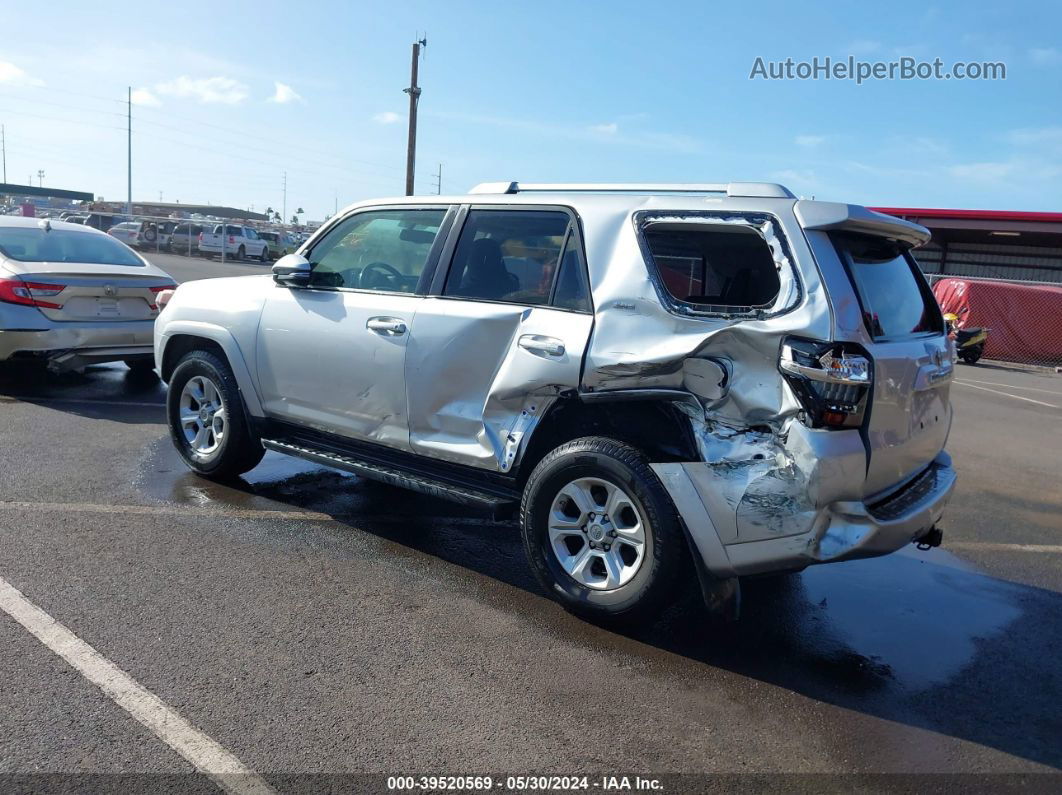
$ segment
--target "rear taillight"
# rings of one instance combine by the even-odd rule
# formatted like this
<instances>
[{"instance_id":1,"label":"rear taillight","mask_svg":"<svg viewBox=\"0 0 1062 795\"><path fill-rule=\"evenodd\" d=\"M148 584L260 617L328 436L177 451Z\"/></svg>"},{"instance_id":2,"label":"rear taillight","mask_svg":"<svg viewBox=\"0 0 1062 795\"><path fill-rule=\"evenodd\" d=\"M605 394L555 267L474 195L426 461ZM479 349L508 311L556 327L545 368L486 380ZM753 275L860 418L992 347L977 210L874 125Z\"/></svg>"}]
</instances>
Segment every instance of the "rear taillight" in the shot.
<instances>
[{"instance_id":1,"label":"rear taillight","mask_svg":"<svg viewBox=\"0 0 1062 795\"><path fill-rule=\"evenodd\" d=\"M826 343L787 336L782 342L779 361L779 369L803 406L803 420L809 427L838 429L859 427L863 423L873 379L872 364L867 352L860 345L849 343Z\"/></svg>"},{"instance_id":2,"label":"rear taillight","mask_svg":"<svg viewBox=\"0 0 1062 795\"><path fill-rule=\"evenodd\" d=\"M203 239L203 233L200 233L198 236L198 242L200 242L201 243Z\"/></svg>"},{"instance_id":3,"label":"rear taillight","mask_svg":"<svg viewBox=\"0 0 1062 795\"><path fill-rule=\"evenodd\" d=\"M48 284L28 282L18 279L0 279L0 301L8 303L54 309L61 309L63 304L42 300L41 298L53 297L65 290L65 285Z\"/></svg>"},{"instance_id":4,"label":"rear taillight","mask_svg":"<svg viewBox=\"0 0 1062 795\"><path fill-rule=\"evenodd\" d=\"M233 235L228 237L228 242L231 244L235 242Z\"/></svg>"},{"instance_id":5,"label":"rear taillight","mask_svg":"<svg viewBox=\"0 0 1062 795\"><path fill-rule=\"evenodd\" d=\"M166 285L149 288L155 296L155 302L151 304L151 309L161 311L172 297L177 285L172 283Z\"/></svg>"}]
</instances>

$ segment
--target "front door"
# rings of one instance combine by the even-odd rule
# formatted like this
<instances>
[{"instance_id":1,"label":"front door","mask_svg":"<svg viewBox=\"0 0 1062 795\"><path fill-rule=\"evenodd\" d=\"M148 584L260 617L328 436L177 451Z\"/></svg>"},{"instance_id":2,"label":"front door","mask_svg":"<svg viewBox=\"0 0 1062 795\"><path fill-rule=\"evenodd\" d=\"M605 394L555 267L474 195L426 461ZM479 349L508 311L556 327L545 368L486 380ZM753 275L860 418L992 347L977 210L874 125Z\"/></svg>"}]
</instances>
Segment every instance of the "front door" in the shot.
<instances>
[{"instance_id":1,"label":"front door","mask_svg":"<svg viewBox=\"0 0 1062 795\"><path fill-rule=\"evenodd\" d=\"M447 207L360 210L334 225L306 254L313 267L308 288L277 287L266 301L260 323L256 358L263 409L272 417L361 440L371 441L402 449L409 449L404 368L409 331L423 298L421 281L431 277L426 271Z\"/></svg>"},{"instance_id":2,"label":"front door","mask_svg":"<svg viewBox=\"0 0 1062 795\"><path fill-rule=\"evenodd\" d=\"M416 310L406 363L411 448L423 455L505 473L512 466L524 440L548 405L560 392L578 389L583 356L593 323L587 279L576 223L567 210L541 209L471 209L463 226L444 284Z\"/></svg>"}]
</instances>

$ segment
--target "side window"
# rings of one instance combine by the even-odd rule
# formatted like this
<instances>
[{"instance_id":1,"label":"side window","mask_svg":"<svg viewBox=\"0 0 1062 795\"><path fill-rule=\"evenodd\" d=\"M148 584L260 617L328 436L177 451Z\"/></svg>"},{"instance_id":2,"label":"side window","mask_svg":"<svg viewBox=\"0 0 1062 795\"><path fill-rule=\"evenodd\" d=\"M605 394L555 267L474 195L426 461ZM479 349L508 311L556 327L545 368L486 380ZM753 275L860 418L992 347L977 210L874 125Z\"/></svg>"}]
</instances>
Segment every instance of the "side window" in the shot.
<instances>
[{"instance_id":1,"label":"side window","mask_svg":"<svg viewBox=\"0 0 1062 795\"><path fill-rule=\"evenodd\" d=\"M586 270L577 237L573 233L569 233L565 245L553 298L552 305L564 309L588 312L592 310Z\"/></svg>"},{"instance_id":2,"label":"side window","mask_svg":"<svg viewBox=\"0 0 1062 795\"><path fill-rule=\"evenodd\" d=\"M342 287L356 289L411 293L415 291L446 212L445 208L431 209L389 210L361 212L344 219L313 247L308 256L312 264L310 287Z\"/></svg>"},{"instance_id":3,"label":"side window","mask_svg":"<svg viewBox=\"0 0 1062 795\"><path fill-rule=\"evenodd\" d=\"M244 228L244 234L247 239L254 240L258 239L257 233L251 228Z\"/></svg>"},{"instance_id":4,"label":"side window","mask_svg":"<svg viewBox=\"0 0 1062 795\"><path fill-rule=\"evenodd\" d=\"M644 236L664 287L674 299L701 307L754 308L771 305L780 291L780 281L773 257L765 239L754 228L733 224L653 223L646 227Z\"/></svg>"},{"instance_id":5,"label":"side window","mask_svg":"<svg viewBox=\"0 0 1062 795\"><path fill-rule=\"evenodd\" d=\"M569 223L569 216L564 212L533 210L471 210L461 233L443 291L443 295L535 305L549 303L553 282Z\"/></svg>"}]
</instances>

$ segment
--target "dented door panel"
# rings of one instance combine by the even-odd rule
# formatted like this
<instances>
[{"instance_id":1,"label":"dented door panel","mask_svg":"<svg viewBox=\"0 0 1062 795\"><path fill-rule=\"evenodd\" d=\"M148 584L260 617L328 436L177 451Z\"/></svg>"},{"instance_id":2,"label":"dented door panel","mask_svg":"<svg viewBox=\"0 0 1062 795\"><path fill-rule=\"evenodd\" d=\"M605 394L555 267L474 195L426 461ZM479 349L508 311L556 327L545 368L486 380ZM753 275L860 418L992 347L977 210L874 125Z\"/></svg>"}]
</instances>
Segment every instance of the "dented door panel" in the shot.
<instances>
[{"instance_id":1,"label":"dented door panel","mask_svg":"<svg viewBox=\"0 0 1062 795\"><path fill-rule=\"evenodd\" d=\"M573 392L578 388L581 365L593 318L588 314L502 303L436 297L425 299L415 318L406 360L410 441L413 450L427 456L501 472L509 471L522 445L549 406L561 392Z\"/></svg>"}]
</instances>

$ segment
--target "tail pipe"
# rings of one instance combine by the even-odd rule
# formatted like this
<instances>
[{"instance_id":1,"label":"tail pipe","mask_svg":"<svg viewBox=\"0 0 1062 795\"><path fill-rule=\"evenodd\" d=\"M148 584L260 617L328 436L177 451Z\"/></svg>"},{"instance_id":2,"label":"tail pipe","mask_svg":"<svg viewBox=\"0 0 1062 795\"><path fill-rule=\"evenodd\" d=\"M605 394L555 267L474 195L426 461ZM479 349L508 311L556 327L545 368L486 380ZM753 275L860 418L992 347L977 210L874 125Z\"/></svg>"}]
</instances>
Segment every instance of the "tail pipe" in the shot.
<instances>
[{"instance_id":1,"label":"tail pipe","mask_svg":"<svg viewBox=\"0 0 1062 795\"><path fill-rule=\"evenodd\" d=\"M922 536L915 540L917 548L924 551L934 547L938 547L942 544L943 536L942 530L938 527L934 526Z\"/></svg>"}]
</instances>

